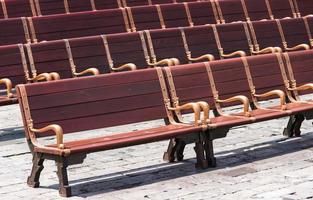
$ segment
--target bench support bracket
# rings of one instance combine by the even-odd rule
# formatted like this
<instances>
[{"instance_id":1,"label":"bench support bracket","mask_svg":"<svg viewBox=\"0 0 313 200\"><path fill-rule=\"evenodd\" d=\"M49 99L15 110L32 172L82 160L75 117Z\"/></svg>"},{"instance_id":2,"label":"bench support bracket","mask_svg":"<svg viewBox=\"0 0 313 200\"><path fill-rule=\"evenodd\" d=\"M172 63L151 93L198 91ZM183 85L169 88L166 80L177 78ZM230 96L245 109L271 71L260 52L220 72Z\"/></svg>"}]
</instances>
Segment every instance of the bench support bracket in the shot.
<instances>
[{"instance_id":1,"label":"bench support bracket","mask_svg":"<svg viewBox=\"0 0 313 200\"><path fill-rule=\"evenodd\" d=\"M42 154L38 153L34 153L33 156L33 161L32 159L33 164L31 174L28 178L27 180L27 184L31 187L35 188L39 187L40 183L39 180L41 172L42 171L44 167L43 164L44 160Z\"/></svg>"},{"instance_id":2,"label":"bench support bracket","mask_svg":"<svg viewBox=\"0 0 313 200\"><path fill-rule=\"evenodd\" d=\"M69 186L68 179L67 171L68 163L66 158L62 157L60 159L56 160L57 172L57 173L59 180L59 192L62 197L70 197L71 195L71 187Z\"/></svg>"}]
</instances>

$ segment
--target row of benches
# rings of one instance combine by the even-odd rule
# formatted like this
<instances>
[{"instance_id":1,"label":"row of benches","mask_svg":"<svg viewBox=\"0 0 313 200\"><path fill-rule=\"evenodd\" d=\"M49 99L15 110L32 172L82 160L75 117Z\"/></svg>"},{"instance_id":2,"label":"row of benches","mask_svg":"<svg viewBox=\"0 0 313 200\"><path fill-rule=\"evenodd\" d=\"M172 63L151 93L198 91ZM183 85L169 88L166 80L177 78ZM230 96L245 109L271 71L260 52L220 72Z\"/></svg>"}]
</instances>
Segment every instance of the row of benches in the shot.
<instances>
[{"instance_id":1,"label":"row of benches","mask_svg":"<svg viewBox=\"0 0 313 200\"><path fill-rule=\"evenodd\" d=\"M0 18L5 18L3 19L18 17L26 17L69 13L87 11L91 11L117 8L160 4L165 4L201 1L199 0L108 0L104 1L98 0L56 0L52 1L48 0L1 0ZM293 16L301 16L300 13L304 16L310 14L313 7L313 3L306 0L261 0L257 1L251 0L225 0L221 1L219 0L215 2L217 8L220 12L226 8L232 10L234 14L239 11L242 13L247 12L244 14L261 12L260 14L264 15L263 11L273 19L275 15L276 17L293 14ZM225 18L232 20L232 16L228 16Z\"/></svg>"},{"instance_id":2,"label":"row of benches","mask_svg":"<svg viewBox=\"0 0 313 200\"><path fill-rule=\"evenodd\" d=\"M69 78L85 75L92 75L160 66L166 66L222 59L239 56L244 56L312 48L313 44L311 32L313 25L313 17L304 17L306 18L259 21L249 23L241 22L226 24L197 26L191 27L153 30L141 32L105 35L89 37L22 45L23 44L0 47L0 79L6 80L2 85L8 88L7 96L2 96L0 105L14 103L16 100L9 89L18 84L34 82L42 80L49 80Z\"/></svg>"},{"instance_id":3,"label":"row of benches","mask_svg":"<svg viewBox=\"0 0 313 200\"><path fill-rule=\"evenodd\" d=\"M280 4L274 8L269 12L266 6L263 11L261 6L256 7L259 9L245 12L246 9L242 10L237 10L238 6L232 5L237 2L241 5L239 0L229 0L219 2L220 7L217 10L215 4L208 2L196 2L156 5L137 7L105 10L59 15L36 17L8 19L4 20L0 20L0 27L6 27L6 31L0 32L0 45L5 45L21 43L31 43L68 38L80 37L104 34L138 31L149 29L194 26L208 24L218 24L222 22L229 22L251 20L255 21L263 19L281 18L288 17L299 17L289 8L283 7L288 4ZM255 0L250 6L255 6Z\"/></svg>"},{"instance_id":4,"label":"row of benches","mask_svg":"<svg viewBox=\"0 0 313 200\"><path fill-rule=\"evenodd\" d=\"M130 0L76 0L20 0L1 0L0 11L0 18L5 19L19 17L27 17L47 15L72 13L77 12L90 11L128 7L144 5L164 4L173 3L187 2L198 1L196 0L138 0L134 1Z\"/></svg>"},{"instance_id":5,"label":"row of benches","mask_svg":"<svg viewBox=\"0 0 313 200\"><path fill-rule=\"evenodd\" d=\"M313 101L300 101L299 94L311 92L313 88L312 81L313 70L311 65L313 60L313 50L285 53L279 53L230 59L170 67L149 69L73 79L23 85L17 85L17 91L22 113L26 136L30 150L33 154L33 168L27 182L31 187L39 187L39 179L45 159L56 161L59 180L60 194L64 196L70 196L71 192L66 171L68 165L82 163L88 153L119 148L174 138L171 143L165 156L169 161L182 160L185 145L189 143L195 143L195 150L197 158L197 166L203 168L216 165L212 143L214 139L225 137L228 131L233 127L289 116L290 120L284 132L289 136L300 135L300 127L304 118L312 120ZM160 127L96 137L72 141L63 141L63 135L71 133L147 121L165 118L166 125ZM259 105L259 100L280 99L277 105L265 108ZM243 111L225 114L223 108L235 105L242 105ZM42 144L37 138L55 135L56 143ZM194 116L193 122L185 122L182 115L191 111Z\"/></svg>"}]
</instances>

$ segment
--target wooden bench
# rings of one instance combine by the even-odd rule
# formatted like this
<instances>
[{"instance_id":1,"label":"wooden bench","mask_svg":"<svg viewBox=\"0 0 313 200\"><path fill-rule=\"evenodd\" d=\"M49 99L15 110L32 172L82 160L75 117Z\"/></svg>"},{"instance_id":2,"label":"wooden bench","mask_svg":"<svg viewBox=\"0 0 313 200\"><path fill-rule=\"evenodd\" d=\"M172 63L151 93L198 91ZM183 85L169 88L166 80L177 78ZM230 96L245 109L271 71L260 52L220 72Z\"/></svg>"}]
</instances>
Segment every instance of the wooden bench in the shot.
<instances>
[{"instance_id":1,"label":"wooden bench","mask_svg":"<svg viewBox=\"0 0 313 200\"><path fill-rule=\"evenodd\" d=\"M44 41L79 37L113 33L126 32L130 32L130 28L128 23L127 16L125 9L112 9L108 10L95 11L87 12L67 14L63 14L50 16L45 16L33 18L28 18L31 33L33 42L39 42ZM109 19L111 20L104 20Z\"/></svg>"},{"instance_id":2,"label":"wooden bench","mask_svg":"<svg viewBox=\"0 0 313 200\"><path fill-rule=\"evenodd\" d=\"M207 102L211 110L213 110L214 116L209 117L207 134L210 141L209 149L210 155L207 159L212 161L216 159L214 158L212 140L224 137L231 128L236 126L274 119L282 117L290 116L290 119L284 131L284 135L291 136L295 135L299 137L301 124L304 119L312 119L313 106L312 102L298 101L298 97L296 98L294 92L311 89L313 88L309 78L312 70L309 66L312 60L312 51L284 53L290 57L292 68L297 68L303 73L297 73L300 83L298 87L294 84L295 81L288 82L288 75L283 62L283 57L280 53L237 58L203 63L199 63L188 65L174 66L170 68L164 68L168 80L170 95L174 104L182 104L185 102L196 101ZM171 161L183 159L184 146L189 142L181 138L176 138L171 140L167 151L164 156L165 159ZM223 112L224 108L235 105L242 105L243 111L227 113ZM271 99L277 99L280 101L275 105L266 107L262 106L259 102ZM305 64L308 76L303 68ZM306 58L304 62L298 60ZM180 113L177 118L181 118Z\"/></svg>"},{"instance_id":3,"label":"wooden bench","mask_svg":"<svg viewBox=\"0 0 313 200\"><path fill-rule=\"evenodd\" d=\"M297 19L287 19L277 20L257 21L248 23L250 28L251 35L255 45L261 48L269 47L268 45L275 47L279 47L283 51L289 51L310 49L310 37L311 37L308 33L307 27L303 18Z\"/></svg>"},{"instance_id":4,"label":"wooden bench","mask_svg":"<svg viewBox=\"0 0 313 200\"><path fill-rule=\"evenodd\" d=\"M0 3L1 3L0 8L0 18L6 19L11 18L25 17L36 16L36 11L35 6L33 0L1 0Z\"/></svg>"},{"instance_id":5,"label":"wooden bench","mask_svg":"<svg viewBox=\"0 0 313 200\"><path fill-rule=\"evenodd\" d=\"M204 2L192 2L181 4L183 3L145 6L131 7L127 9L131 27L133 31L140 31L145 30L166 28L177 27L189 26L220 23L219 17L216 9L214 5L211 1L206 1Z\"/></svg>"},{"instance_id":6,"label":"wooden bench","mask_svg":"<svg viewBox=\"0 0 313 200\"><path fill-rule=\"evenodd\" d=\"M235 23L223 24L199 26L179 28L164 29L145 31L145 33L150 52L151 57L155 57L161 59L172 58L176 58L180 64L185 64L193 62L216 60L238 56L244 56L261 54L266 53L271 53L281 50L270 46L263 49L257 48L253 43L249 31L248 25L244 22L237 22Z\"/></svg>"},{"instance_id":7,"label":"wooden bench","mask_svg":"<svg viewBox=\"0 0 313 200\"><path fill-rule=\"evenodd\" d=\"M226 23L238 21L243 21L271 19L280 19L288 17L291 18L297 17L296 11L294 7L293 0L261 0L257 1L251 0L217 0L215 1L218 10L220 14L220 18L222 23Z\"/></svg>"},{"instance_id":8,"label":"wooden bench","mask_svg":"<svg viewBox=\"0 0 313 200\"><path fill-rule=\"evenodd\" d=\"M172 108L164 77L160 68L141 70L130 72L125 72L89 77L23 85L19 85L16 87L24 123L26 138L30 149L33 155L33 166L31 174L27 179L28 186L39 187L39 177L42 170L44 160L52 160L56 162L59 181L59 191L62 196L71 196L71 189L68 182L67 171L68 165L82 163L88 153L125 147L170 139L177 136L186 137L192 135L191 139L196 143L197 166L204 168L208 167L208 160L203 156L208 149L204 147L207 140L204 134L205 126L201 126L200 119L201 103L175 104ZM64 141L64 134L128 124L143 122L157 119L166 119L168 125L141 130L96 137L72 141ZM184 110L194 110L194 122L190 123L175 120L175 112ZM42 144L36 138L54 135L57 140L51 144Z\"/></svg>"},{"instance_id":9,"label":"wooden bench","mask_svg":"<svg viewBox=\"0 0 313 200\"><path fill-rule=\"evenodd\" d=\"M46 0L34 0L36 7L38 15L38 16L45 15L61 14L78 12L87 11L98 10L111 9L123 7L122 1L120 0L108 0L104 1L100 0L56 0L52 1Z\"/></svg>"}]
</instances>

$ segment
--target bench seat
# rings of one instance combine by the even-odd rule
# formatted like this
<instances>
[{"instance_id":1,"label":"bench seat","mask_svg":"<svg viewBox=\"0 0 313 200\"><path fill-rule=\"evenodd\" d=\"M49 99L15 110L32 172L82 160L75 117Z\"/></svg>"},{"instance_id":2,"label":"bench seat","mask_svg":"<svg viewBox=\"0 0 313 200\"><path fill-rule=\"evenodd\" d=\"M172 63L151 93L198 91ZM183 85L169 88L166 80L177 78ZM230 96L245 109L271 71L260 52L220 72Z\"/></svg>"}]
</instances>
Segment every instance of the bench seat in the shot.
<instances>
[{"instance_id":1,"label":"bench seat","mask_svg":"<svg viewBox=\"0 0 313 200\"><path fill-rule=\"evenodd\" d=\"M71 154L85 152L89 153L93 152L113 149L125 147L153 142L168 139L193 132L201 132L203 128L185 124L179 124L175 125L170 125L154 128L117 134L106 136L88 139L81 140L77 141L65 142L64 145L66 149L70 149ZM45 153L44 149L36 148L35 151ZM56 145L48 145L51 147L56 147Z\"/></svg>"}]
</instances>

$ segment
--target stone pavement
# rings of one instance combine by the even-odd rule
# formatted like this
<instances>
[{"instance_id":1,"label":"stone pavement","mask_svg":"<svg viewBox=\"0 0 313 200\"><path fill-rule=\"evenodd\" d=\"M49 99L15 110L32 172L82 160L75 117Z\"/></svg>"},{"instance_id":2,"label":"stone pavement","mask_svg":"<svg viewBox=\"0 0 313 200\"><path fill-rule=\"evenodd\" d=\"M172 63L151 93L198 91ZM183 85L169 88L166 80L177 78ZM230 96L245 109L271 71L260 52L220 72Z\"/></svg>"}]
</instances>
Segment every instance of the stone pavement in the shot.
<instances>
[{"instance_id":1,"label":"stone pavement","mask_svg":"<svg viewBox=\"0 0 313 200\"><path fill-rule=\"evenodd\" d=\"M185 161L181 162L168 164L162 160L163 151L167 148L167 141L109 151L89 154L83 165L76 165L69 167L69 177L73 195L70 199L104 199L108 200L167 199L190 199L194 200L203 199L268 199L272 200L279 199L289 200L298 199L313 199L313 131L311 122L304 122L302 130L303 136L299 138L286 139L280 134L289 119L285 118L237 128L230 131L227 137L214 142L218 168L203 170L194 169L195 157L192 144L187 146L185 154ZM0 199L29 199L36 200L65 199L58 196L58 184L55 164L50 161L45 161L41 179L41 187L36 189L29 188L25 182L31 168L31 155L25 142L18 105L0 106ZM163 121L155 121L131 126L124 126L113 129L109 129L86 132L83 136L105 134L115 130L123 131L160 125ZM81 135L66 136L65 140L71 140L83 137ZM51 138L41 141L46 143L51 142Z\"/></svg>"}]
</instances>

